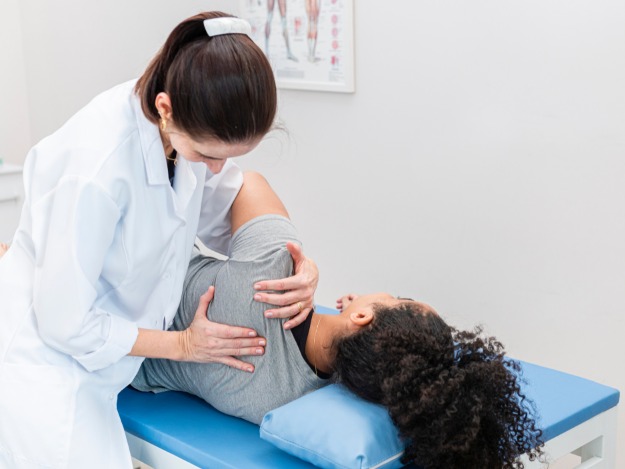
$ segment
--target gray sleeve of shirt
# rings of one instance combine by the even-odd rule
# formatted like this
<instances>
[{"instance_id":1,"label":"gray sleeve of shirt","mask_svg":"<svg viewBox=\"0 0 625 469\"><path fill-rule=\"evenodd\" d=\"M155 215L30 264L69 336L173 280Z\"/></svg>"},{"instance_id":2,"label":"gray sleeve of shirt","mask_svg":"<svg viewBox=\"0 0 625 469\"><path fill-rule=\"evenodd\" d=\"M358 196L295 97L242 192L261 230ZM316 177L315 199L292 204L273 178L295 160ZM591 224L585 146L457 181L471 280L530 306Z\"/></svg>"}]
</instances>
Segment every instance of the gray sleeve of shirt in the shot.
<instances>
[{"instance_id":1,"label":"gray sleeve of shirt","mask_svg":"<svg viewBox=\"0 0 625 469\"><path fill-rule=\"evenodd\" d=\"M185 329L194 317L200 295L204 293L209 285L216 285L215 297L209 309L209 319L216 322L251 327L268 340L264 356L248 356L241 359L255 366L255 372L251 374L218 364L201 364L149 359L145 361L133 384L137 389L157 391L164 389L182 390L200 396L221 411L258 423L266 412L323 385L325 381L317 379L304 360L290 331L285 331L282 327L284 320L266 319L262 313L271 306L253 300L253 285L256 281L289 276L292 271L292 260L285 246L287 241L298 242L296 230L288 219L275 215L268 215L252 220L239 229L233 238L231 258L226 261L204 258L192 259L185 283L185 290L177 316L172 327L179 331Z\"/></svg>"}]
</instances>

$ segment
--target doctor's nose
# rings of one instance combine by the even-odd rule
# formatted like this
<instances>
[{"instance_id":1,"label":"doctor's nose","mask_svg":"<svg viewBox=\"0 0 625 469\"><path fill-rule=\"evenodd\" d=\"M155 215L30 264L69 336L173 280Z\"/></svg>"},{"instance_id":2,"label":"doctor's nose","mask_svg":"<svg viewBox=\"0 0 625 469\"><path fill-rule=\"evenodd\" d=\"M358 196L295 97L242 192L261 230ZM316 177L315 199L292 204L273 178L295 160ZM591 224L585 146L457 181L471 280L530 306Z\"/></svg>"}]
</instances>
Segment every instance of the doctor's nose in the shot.
<instances>
[{"instance_id":1,"label":"doctor's nose","mask_svg":"<svg viewBox=\"0 0 625 469\"><path fill-rule=\"evenodd\" d=\"M226 162L226 159L225 159L217 161L216 160L208 161L207 160L206 164L211 173L216 174L220 173L224 166Z\"/></svg>"}]
</instances>

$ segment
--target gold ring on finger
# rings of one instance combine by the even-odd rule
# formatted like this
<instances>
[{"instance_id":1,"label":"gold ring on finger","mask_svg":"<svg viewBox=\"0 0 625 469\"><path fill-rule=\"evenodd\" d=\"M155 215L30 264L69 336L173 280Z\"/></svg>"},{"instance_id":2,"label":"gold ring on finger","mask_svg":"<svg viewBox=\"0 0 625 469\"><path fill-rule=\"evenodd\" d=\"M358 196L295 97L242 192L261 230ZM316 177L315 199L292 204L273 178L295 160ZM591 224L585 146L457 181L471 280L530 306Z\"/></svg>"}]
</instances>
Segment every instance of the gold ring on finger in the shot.
<instances>
[{"instance_id":1,"label":"gold ring on finger","mask_svg":"<svg viewBox=\"0 0 625 469\"><path fill-rule=\"evenodd\" d=\"M302 312L303 308L302 302L298 302L298 312L302 313L300 312Z\"/></svg>"}]
</instances>

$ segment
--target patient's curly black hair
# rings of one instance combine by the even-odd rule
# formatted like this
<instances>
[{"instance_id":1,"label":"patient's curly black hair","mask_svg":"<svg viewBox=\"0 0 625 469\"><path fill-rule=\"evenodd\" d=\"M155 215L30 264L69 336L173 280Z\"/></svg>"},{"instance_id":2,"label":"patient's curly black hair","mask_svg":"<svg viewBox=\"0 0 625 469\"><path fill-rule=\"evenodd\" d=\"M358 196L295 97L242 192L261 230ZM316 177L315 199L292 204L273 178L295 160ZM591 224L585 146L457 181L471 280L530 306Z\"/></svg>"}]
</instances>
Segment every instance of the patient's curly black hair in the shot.
<instances>
[{"instance_id":1,"label":"patient's curly black hair","mask_svg":"<svg viewBox=\"0 0 625 469\"><path fill-rule=\"evenodd\" d=\"M378 305L374 307L374 317L371 323L356 333L338 339L333 346L335 354L334 368L337 379L353 392L366 400L385 406L406 445L402 463L413 462L427 469L523 469L523 464L518 459L519 454L528 453L531 461L542 455L542 431L536 427L532 403L522 394L519 384L521 371L519 363L506 358L502 344L492 337L484 337L480 328L470 331L461 331L449 326L435 313L429 312L414 303L403 303L400 307L389 308Z\"/></svg>"}]
</instances>

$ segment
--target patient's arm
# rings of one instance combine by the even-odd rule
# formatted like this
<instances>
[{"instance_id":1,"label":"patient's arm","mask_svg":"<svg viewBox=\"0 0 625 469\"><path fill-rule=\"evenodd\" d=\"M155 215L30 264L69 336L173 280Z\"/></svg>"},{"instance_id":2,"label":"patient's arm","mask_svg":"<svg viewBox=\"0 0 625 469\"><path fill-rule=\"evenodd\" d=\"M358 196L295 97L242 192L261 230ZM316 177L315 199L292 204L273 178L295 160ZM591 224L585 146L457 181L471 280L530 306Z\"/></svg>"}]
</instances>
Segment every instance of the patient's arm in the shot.
<instances>
[{"instance_id":1,"label":"patient's arm","mask_svg":"<svg viewBox=\"0 0 625 469\"><path fill-rule=\"evenodd\" d=\"M282 306L277 309L270 309L265 312L266 317L279 318L292 318L284 324L284 329L289 329L302 323L311 311L314 303L314 295L318 281L318 270L316 264L304 255L300 246L294 243L287 243L287 248L291 254L294 264L295 275L287 278L258 282L254 287L258 292L254 297L257 301ZM288 213L282 202L263 176L257 173L247 172L244 176L244 183L232 206L231 223L233 233L244 224L252 219L263 215L272 214L282 215L288 218ZM265 293L269 290L286 292L281 294Z\"/></svg>"},{"instance_id":2,"label":"patient's arm","mask_svg":"<svg viewBox=\"0 0 625 469\"><path fill-rule=\"evenodd\" d=\"M272 214L280 215L289 218L288 213L282 202L263 176L258 173L250 172L244 173L244 180L243 185L232 205L231 218L232 234L234 234L241 226L255 218L265 215Z\"/></svg>"}]
</instances>

